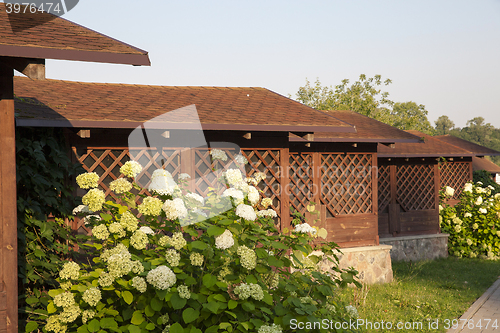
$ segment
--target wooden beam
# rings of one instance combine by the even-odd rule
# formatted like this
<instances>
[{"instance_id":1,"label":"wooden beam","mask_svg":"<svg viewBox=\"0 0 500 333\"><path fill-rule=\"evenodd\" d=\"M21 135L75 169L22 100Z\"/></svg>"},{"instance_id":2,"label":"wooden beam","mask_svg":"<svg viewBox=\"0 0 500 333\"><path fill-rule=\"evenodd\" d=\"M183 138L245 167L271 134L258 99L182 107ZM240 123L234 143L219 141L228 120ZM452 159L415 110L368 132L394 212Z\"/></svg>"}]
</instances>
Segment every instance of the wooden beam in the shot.
<instances>
[{"instance_id":1,"label":"wooden beam","mask_svg":"<svg viewBox=\"0 0 500 333\"><path fill-rule=\"evenodd\" d=\"M0 64L4 65L21 73L32 79L37 80L45 80L45 59L24 58L20 58L6 57L2 56L0 59Z\"/></svg>"},{"instance_id":2,"label":"wooden beam","mask_svg":"<svg viewBox=\"0 0 500 333\"><path fill-rule=\"evenodd\" d=\"M314 141L314 133L308 132L292 132L293 134L298 136L307 141Z\"/></svg>"},{"instance_id":3,"label":"wooden beam","mask_svg":"<svg viewBox=\"0 0 500 333\"><path fill-rule=\"evenodd\" d=\"M81 138L90 138L90 130L81 130L76 134Z\"/></svg>"},{"instance_id":4,"label":"wooden beam","mask_svg":"<svg viewBox=\"0 0 500 333\"><path fill-rule=\"evenodd\" d=\"M248 140L252 139L251 138L251 132L244 134L243 137L244 138Z\"/></svg>"},{"instance_id":5,"label":"wooden beam","mask_svg":"<svg viewBox=\"0 0 500 333\"><path fill-rule=\"evenodd\" d=\"M0 293L4 293L0 298L5 300L5 302L0 302L0 323L4 322L6 327L5 332L10 333L18 332L18 284L17 263L17 223L16 178L15 135L15 126L13 80L13 69L0 65Z\"/></svg>"}]
</instances>

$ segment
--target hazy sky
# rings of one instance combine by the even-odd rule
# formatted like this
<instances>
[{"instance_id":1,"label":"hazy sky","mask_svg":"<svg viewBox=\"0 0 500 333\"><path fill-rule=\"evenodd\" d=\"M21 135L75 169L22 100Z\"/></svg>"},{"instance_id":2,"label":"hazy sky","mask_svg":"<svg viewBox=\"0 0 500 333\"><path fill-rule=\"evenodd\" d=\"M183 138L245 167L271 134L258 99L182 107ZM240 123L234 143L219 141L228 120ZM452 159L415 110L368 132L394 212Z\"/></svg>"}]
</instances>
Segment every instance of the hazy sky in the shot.
<instances>
[{"instance_id":1,"label":"hazy sky","mask_svg":"<svg viewBox=\"0 0 500 333\"><path fill-rule=\"evenodd\" d=\"M472 117L481 116L500 129L500 0L468 1L453 0L447 1L408 0L380 1L376 0L356 1L233 0L227 1L151 0L147 1L81 0L79 4L64 17L72 21L148 51L152 64L150 68L132 66L60 61L48 61L46 77L79 81L113 82L162 85L253 86L265 87L286 96L294 95L307 78L312 82L319 78L324 85L335 85L345 78L355 81L361 73L370 77L378 73L394 82L385 88L395 102L413 101L426 106L432 123L441 115L448 115L460 128Z\"/></svg>"}]
</instances>

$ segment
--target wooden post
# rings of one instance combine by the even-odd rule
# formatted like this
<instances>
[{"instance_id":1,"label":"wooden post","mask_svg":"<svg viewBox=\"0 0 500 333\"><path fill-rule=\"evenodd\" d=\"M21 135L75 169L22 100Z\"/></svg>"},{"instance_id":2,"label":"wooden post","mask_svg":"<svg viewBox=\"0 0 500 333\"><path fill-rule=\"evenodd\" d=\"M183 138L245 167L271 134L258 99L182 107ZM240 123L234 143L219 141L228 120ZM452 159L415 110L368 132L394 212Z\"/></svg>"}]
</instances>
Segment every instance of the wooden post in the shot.
<instances>
[{"instance_id":1,"label":"wooden post","mask_svg":"<svg viewBox=\"0 0 500 333\"><path fill-rule=\"evenodd\" d=\"M389 205L389 230L394 236L400 232L400 207L397 203L397 165L390 165L390 182L391 202Z\"/></svg>"},{"instance_id":2,"label":"wooden post","mask_svg":"<svg viewBox=\"0 0 500 333\"><path fill-rule=\"evenodd\" d=\"M371 169L372 187L372 205L373 213L376 217L377 218L375 238L376 245L379 245L378 228L378 163L377 154L373 152L372 157Z\"/></svg>"},{"instance_id":3,"label":"wooden post","mask_svg":"<svg viewBox=\"0 0 500 333\"><path fill-rule=\"evenodd\" d=\"M194 149L187 148L189 149L184 149L180 151L181 173L187 173L191 177L188 181L188 188L191 192L195 192L196 188L195 187L196 176L195 167L195 153Z\"/></svg>"},{"instance_id":4,"label":"wooden post","mask_svg":"<svg viewBox=\"0 0 500 333\"><path fill-rule=\"evenodd\" d=\"M314 152L312 156L312 164L313 188L312 186L313 191L311 199L316 205L321 205L321 176L322 178L321 169L321 157L319 152Z\"/></svg>"},{"instance_id":5,"label":"wooden post","mask_svg":"<svg viewBox=\"0 0 500 333\"><path fill-rule=\"evenodd\" d=\"M439 207L439 206L440 202L439 204L440 199L439 196L439 192L441 185L440 173L439 166L440 165L436 164L434 166L434 179L435 199L435 204L434 206L437 211Z\"/></svg>"},{"instance_id":6,"label":"wooden post","mask_svg":"<svg viewBox=\"0 0 500 333\"><path fill-rule=\"evenodd\" d=\"M18 333L18 300L17 247L17 215L16 192L16 169L15 146L15 128L13 82L13 70L0 65L0 332L5 333Z\"/></svg>"},{"instance_id":7,"label":"wooden post","mask_svg":"<svg viewBox=\"0 0 500 333\"><path fill-rule=\"evenodd\" d=\"M290 215L289 192L290 191L289 184L289 148L280 149L280 168L281 166L280 179L281 188L280 199L281 206L280 208L281 216L280 231L282 231L286 228L290 229L291 222L290 219Z\"/></svg>"}]
</instances>

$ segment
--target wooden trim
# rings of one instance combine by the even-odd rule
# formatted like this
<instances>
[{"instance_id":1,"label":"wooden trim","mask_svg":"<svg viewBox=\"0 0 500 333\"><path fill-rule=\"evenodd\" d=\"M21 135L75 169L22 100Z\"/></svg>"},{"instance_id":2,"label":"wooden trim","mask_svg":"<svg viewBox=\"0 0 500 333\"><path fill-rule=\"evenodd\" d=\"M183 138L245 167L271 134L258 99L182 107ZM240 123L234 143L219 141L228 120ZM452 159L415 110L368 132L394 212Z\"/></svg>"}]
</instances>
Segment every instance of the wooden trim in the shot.
<instances>
[{"instance_id":1,"label":"wooden trim","mask_svg":"<svg viewBox=\"0 0 500 333\"><path fill-rule=\"evenodd\" d=\"M440 170L438 164L435 164L434 167L434 178L435 198L435 203L434 208L437 209L438 209L439 205L440 197L439 199L440 181Z\"/></svg>"},{"instance_id":2,"label":"wooden trim","mask_svg":"<svg viewBox=\"0 0 500 333\"><path fill-rule=\"evenodd\" d=\"M290 190L289 185L289 171L290 173L289 164L289 148L280 149L280 164L281 170L280 174L281 194L280 198L281 208L281 216L280 231L282 231L286 228L290 229L291 226L290 211L289 195L288 191Z\"/></svg>"},{"instance_id":3,"label":"wooden trim","mask_svg":"<svg viewBox=\"0 0 500 333\"><path fill-rule=\"evenodd\" d=\"M397 174L396 169L396 165L390 165L390 177L389 175L390 183L390 195L391 199L390 203L392 204L396 204L397 200L397 180L396 176Z\"/></svg>"},{"instance_id":4,"label":"wooden trim","mask_svg":"<svg viewBox=\"0 0 500 333\"><path fill-rule=\"evenodd\" d=\"M321 171L322 173L321 166L321 158L320 153L316 152L312 154L312 166L313 184L312 188L313 192L311 197L312 201L319 205L321 204Z\"/></svg>"},{"instance_id":5,"label":"wooden trim","mask_svg":"<svg viewBox=\"0 0 500 333\"><path fill-rule=\"evenodd\" d=\"M0 179L0 282L5 292L5 312L0 307L0 322L6 322L6 333L18 333L18 289L17 234L17 214L16 171L15 132L15 127L13 81L14 70L1 66L0 67Z\"/></svg>"}]
</instances>

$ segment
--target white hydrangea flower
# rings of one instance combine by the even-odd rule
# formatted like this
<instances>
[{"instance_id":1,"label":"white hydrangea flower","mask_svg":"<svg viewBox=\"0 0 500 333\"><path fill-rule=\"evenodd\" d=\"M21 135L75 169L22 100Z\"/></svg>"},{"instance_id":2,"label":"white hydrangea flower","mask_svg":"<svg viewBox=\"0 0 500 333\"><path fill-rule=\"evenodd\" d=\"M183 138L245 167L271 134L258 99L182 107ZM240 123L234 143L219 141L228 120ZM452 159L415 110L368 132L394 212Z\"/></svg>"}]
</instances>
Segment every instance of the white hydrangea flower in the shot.
<instances>
[{"instance_id":1,"label":"white hydrangea flower","mask_svg":"<svg viewBox=\"0 0 500 333\"><path fill-rule=\"evenodd\" d=\"M487 214L487 209L483 208L479 208L479 212L483 214Z\"/></svg>"},{"instance_id":2,"label":"white hydrangea flower","mask_svg":"<svg viewBox=\"0 0 500 333\"><path fill-rule=\"evenodd\" d=\"M255 252L251 249L244 245L238 247L237 252L237 253L240 257L240 262L242 266L248 270L253 270L256 266L256 262L257 258Z\"/></svg>"},{"instance_id":3,"label":"white hydrangea flower","mask_svg":"<svg viewBox=\"0 0 500 333\"><path fill-rule=\"evenodd\" d=\"M224 176L228 184L232 186L232 185L243 181L243 177L241 171L238 169L228 169L225 173L224 171Z\"/></svg>"},{"instance_id":4,"label":"white hydrangea flower","mask_svg":"<svg viewBox=\"0 0 500 333\"><path fill-rule=\"evenodd\" d=\"M89 214L93 213L89 208L87 205L79 205L73 209L73 215L82 214Z\"/></svg>"},{"instance_id":5,"label":"white hydrangea flower","mask_svg":"<svg viewBox=\"0 0 500 333\"><path fill-rule=\"evenodd\" d=\"M225 230L223 234L220 235L215 238L215 245L217 249L225 250L233 246L234 245L234 241L232 233L228 230Z\"/></svg>"},{"instance_id":6,"label":"white hydrangea flower","mask_svg":"<svg viewBox=\"0 0 500 333\"><path fill-rule=\"evenodd\" d=\"M272 199L270 198L263 198L261 202L261 205L265 208L266 208L272 205Z\"/></svg>"},{"instance_id":7,"label":"white hydrangea flower","mask_svg":"<svg viewBox=\"0 0 500 333\"><path fill-rule=\"evenodd\" d=\"M193 200L201 205L204 205L204 198L200 195L196 193L189 193L185 195L185 197Z\"/></svg>"},{"instance_id":8,"label":"white hydrangea flower","mask_svg":"<svg viewBox=\"0 0 500 333\"><path fill-rule=\"evenodd\" d=\"M252 205L256 205L259 201L260 197L260 195L257 189L253 186L249 186L248 189L248 199Z\"/></svg>"},{"instance_id":9,"label":"white hydrangea flower","mask_svg":"<svg viewBox=\"0 0 500 333\"><path fill-rule=\"evenodd\" d=\"M147 244L149 243L148 237L147 236L144 232L140 230L136 230L133 234L130 239L130 245L132 245L135 249L140 250L145 249Z\"/></svg>"},{"instance_id":10,"label":"white hydrangea flower","mask_svg":"<svg viewBox=\"0 0 500 333\"><path fill-rule=\"evenodd\" d=\"M162 207L162 208L166 215L167 219L172 220L174 220L178 218L181 219L186 217L188 213L187 209L185 206L183 201L180 198L176 198L172 200L166 200Z\"/></svg>"},{"instance_id":11,"label":"white hydrangea flower","mask_svg":"<svg viewBox=\"0 0 500 333\"><path fill-rule=\"evenodd\" d=\"M113 234L117 234L119 236L117 237L122 237L126 236L126 232L121 224L117 222L113 222L109 227L109 231Z\"/></svg>"},{"instance_id":12,"label":"white hydrangea flower","mask_svg":"<svg viewBox=\"0 0 500 333\"><path fill-rule=\"evenodd\" d=\"M266 209L268 210L262 210L256 213L258 217L268 217L273 218L277 217L277 214L275 210L271 209Z\"/></svg>"},{"instance_id":13,"label":"white hydrangea flower","mask_svg":"<svg viewBox=\"0 0 500 333\"><path fill-rule=\"evenodd\" d=\"M282 329L281 326L273 323L272 325L263 325L258 329L258 333L282 333Z\"/></svg>"},{"instance_id":14,"label":"white hydrangea flower","mask_svg":"<svg viewBox=\"0 0 500 333\"><path fill-rule=\"evenodd\" d=\"M143 293L147 290L147 285L145 279L141 277L135 276L131 281L131 285L140 292Z\"/></svg>"},{"instance_id":15,"label":"white hydrangea flower","mask_svg":"<svg viewBox=\"0 0 500 333\"><path fill-rule=\"evenodd\" d=\"M316 230L307 223L303 223L295 226L294 231L294 232L303 233L310 233L315 234L316 232Z\"/></svg>"},{"instance_id":16,"label":"white hydrangea flower","mask_svg":"<svg viewBox=\"0 0 500 333\"><path fill-rule=\"evenodd\" d=\"M257 217L257 216L254 210L251 206L244 204L239 204L236 208L236 212L235 210L236 215L245 219L249 221L255 221Z\"/></svg>"},{"instance_id":17,"label":"white hydrangea flower","mask_svg":"<svg viewBox=\"0 0 500 333\"><path fill-rule=\"evenodd\" d=\"M88 215L86 216L82 219L85 225L87 225L91 223L92 222L97 222L102 220L101 216L99 215L91 214L93 215Z\"/></svg>"},{"instance_id":18,"label":"white hydrangea flower","mask_svg":"<svg viewBox=\"0 0 500 333\"><path fill-rule=\"evenodd\" d=\"M89 172L78 175L76 178L76 181L79 187L83 189L96 188L98 185L99 180L99 176L94 172Z\"/></svg>"},{"instance_id":19,"label":"white hydrangea flower","mask_svg":"<svg viewBox=\"0 0 500 333\"><path fill-rule=\"evenodd\" d=\"M178 175L178 179L179 181L183 181L191 178L192 177L188 174L186 173L182 173Z\"/></svg>"},{"instance_id":20,"label":"white hydrangea flower","mask_svg":"<svg viewBox=\"0 0 500 333\"><path fill-rule=\"evenodd\" d=\"M138 162L134 161L128 161L120 168L120 172L126 176L130 178L134 178L142 171L142 167Z\"/></svg>"},{"instance_id":21,"label":"white hydrangea flower","mask_svg":"<svg viewBox=\"0 0 500 333\"><path fill-rule=\"evenodd\" d=\"M227 161L227 157L226 153L222 150L218 149L211 149L210 152L210 154L212 158L212 160L218 160Z\"/></svg>"},{"instance_id":22,"label":"white hydrangea flower","mask_svg":"<svg viewBox=\"0 0 500 333\"><path fill-rule=\"evenodd\" d=\"M143 226L138 229L146 234L149 234L154 235L154 231L149 227L147 226Z\"/></svg>"},{"instance_id":23,"label":"white hydrangea flower","mask_svg":"<svg viewBox=\"0 0 500 333\"><path fill-rule=\"evenodd\" d=\"M92 233L94 237L100 240L104 240L108 238L109 236L109 232L105 224L101 224L92 228Z\"/></svg>"},{"instance_id":24,"label":"white hydrangea flower","mask_svg":"<svg viewBox=\"0 0 500 333\"><path fill-rule=\"evenodd\" d=\"M97 304L101 299L101 292L98 288L94 287L92 287L84 291L82 298L85 302L91 306L96 306Z\"/></svg>"},{"instance_id":25,"label":"white hydrangea flower","mask_svg":"<svg viewBox=\"0 0 500 333\"><path fill-rule=\"evenodd\" d=\"M464 215L465 219L466 218L472 217L472 214L468 212L467 211Z\"/></svg>"},{"instance_id":26,"label":"white hydrangea flower","mask_svg":"<svg viewBox=\"0 0 500 333\"><path fill-rule=\"evenodd\" d=\"M244 197L244 196L243 192L237 189L233 188L228 188L222 193L222 197L231 197L236 205L243 203Z\"/></svg>"},{"instance_id":27,"label":"white hydrangea flower","mask_svg":"<svg viewBox=\"0 0 500 333\"><path fill-rule=\"evenodd\" d=\"M481 196L480 196L476 199L475 204L476 205L481 205L483 202L483 200Z\"/></svg>"},{"instance_id":28,"label":"white hydrangea flower","mask_svg":"<svg viewBox=\"0 0 500 333\"><path fill-rule=\"evenodd\" d=\"M125 178L119 178L109 183L110 189L114 192L118 194L124 193L129 191L132 189L133 185Z\"/></svg>"},{"instance_id":29,"label":"white hydrangea flower","mask_svg":"<svg viewBox=\"0 0 500 333\"><path fill-rule=\"evenodd\" d=\"M462 191L467 192L472 192L473 185L470 183L466 183L464 186L464 190Z\"/></svg>"},{"instance_id":30,"label":"white hydrangea flower","mask_svg":"<svg viewBox=\"0 0 500 333\"><path fill-rule=\"evenodd\" d=\"M353 318L358 318L359 316L357 309L354 306L350 305L349 305L345 307L345 308L349 316Z\"/></svg>"},{"instance_id":31,"label":"white hydrangea flower","mask_svg":"<svg viewBox=\"0 0 500 333\"><path fill-rule=\"evenodd\" d=\"M250 297L254 298L256 300L261 300L264 298L264 294L262 289L260 285L252 283L246 284L248 283L243 283L235 287L233 291L240 299L244 300Z\"/></svg>"},{"instance_id":32,"label":"white hydrangea flower","mask_svg":"<svg viewBox=\"0 0 500 333\"><path fill-rule=\"evenodd\" d=\"M150 184L148 188L149 191L157 193L161 195L172 195L177 185L173 179L172 175L168 171L161 169L156 169L153 173Z\"/></svg>"},{"instance_id":33,"label":"white hydrangea flower","mask_svg":"<svg viewBox=\"0 0 500 333\"><path fill-rule=\"evenodd\" d=\"M164 290L169 288L173 286L176 282L176 276L171 269L163 265L149 271L146 277L147 282L157 289Z\"/></svg>"},{"instance_id":34,"label":"white hydrangea flower","mask_svg":"<svg viewBox=\"0 0 500 333\"><path fill-rule=\"evenodd\" d=\"M452 188L448 186L446 186L445 189L445 195L448 197L453 197L453 196L455 192L456 191Z\"/></svg>"},{"instance_id":35,"label":"white hydrangea flower","mask_svg":"<svg viewBox=\"0 0 500 333\"><path fill-rule=\"evenodd\" d=\"M239 154L235 156L234 159L237 163L242 164L248 164L248 161L243 155Z\"/></svg>"}]
</instances>

